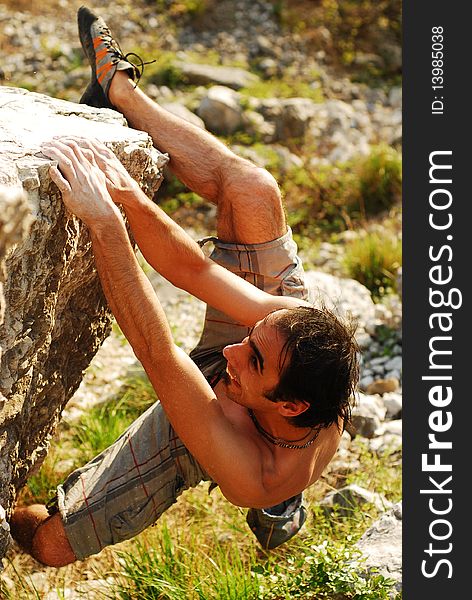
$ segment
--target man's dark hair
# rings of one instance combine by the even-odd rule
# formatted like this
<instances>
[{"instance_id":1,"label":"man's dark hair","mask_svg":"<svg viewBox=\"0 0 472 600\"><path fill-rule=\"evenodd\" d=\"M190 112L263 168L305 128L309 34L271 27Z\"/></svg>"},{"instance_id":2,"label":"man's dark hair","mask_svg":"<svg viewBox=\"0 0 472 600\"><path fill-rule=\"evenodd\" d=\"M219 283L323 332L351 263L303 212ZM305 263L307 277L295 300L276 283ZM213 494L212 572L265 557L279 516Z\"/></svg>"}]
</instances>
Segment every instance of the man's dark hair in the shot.
<instances>
[{"instance_id":1,"label":"man's dark hair","mask_svg":"<svg viewBox=\"0 0 472 600\"><path fill-rule=\"evenodd\" d=\"M279 381L274 389L266 394L267 398L273 401L287 401L299 400L307 402L310 406L304 412L290 419L293 425L300 427L327 427L333 423L338 424L340 416L347 424L351 415L351 403L357 384L359 373L358 355L359 348L354 336L356 327L352 322L342 323L328 308L299 307L280 311L276 318L276 327L285 340L280 359L282 364L286 362Z\"/></svg>"}]
</instances>

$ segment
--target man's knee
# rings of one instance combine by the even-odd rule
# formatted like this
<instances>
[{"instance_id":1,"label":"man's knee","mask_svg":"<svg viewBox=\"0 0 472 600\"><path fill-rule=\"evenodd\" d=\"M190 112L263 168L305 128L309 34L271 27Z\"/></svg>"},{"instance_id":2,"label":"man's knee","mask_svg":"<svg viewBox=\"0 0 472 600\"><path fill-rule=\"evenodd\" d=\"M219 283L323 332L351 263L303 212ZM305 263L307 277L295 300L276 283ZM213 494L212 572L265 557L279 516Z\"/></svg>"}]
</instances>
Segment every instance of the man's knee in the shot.
<instances>
[{"instance_id":1,"label":"man's knee","mask_svg":"<svg viewBox=\"0 0 472 600\"><path fill-rule=\"evenodd\" d=\"M56 567L64 566L75 561L76 557L67 538L62 520L59 513L47 518L37 529L32 540L32 556L40 562L46 565Z\"/></svg>"},{"instance_id":2,"label":"man's knee","mask_svg":"<svg viewBox=\"0 0 472 600\"><path fill-rule=\"evenodd\" d=\"M286 231L286 224L279 186L273 176L266 170L244 160L244 166L234 170L225 182L222 200L219 204L218 221L218 236L224 240L226 231L231 234L235 241L246 243L258 243L268 241L284 235Z\"/></svg>"}]
</instances>

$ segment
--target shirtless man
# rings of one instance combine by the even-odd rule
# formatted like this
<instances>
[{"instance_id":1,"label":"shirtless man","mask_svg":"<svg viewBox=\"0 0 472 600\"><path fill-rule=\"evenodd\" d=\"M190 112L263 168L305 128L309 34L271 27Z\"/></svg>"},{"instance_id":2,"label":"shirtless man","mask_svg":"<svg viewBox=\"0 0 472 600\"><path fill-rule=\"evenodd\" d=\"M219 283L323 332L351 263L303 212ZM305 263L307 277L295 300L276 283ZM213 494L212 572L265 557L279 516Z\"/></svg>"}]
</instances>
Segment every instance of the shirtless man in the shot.
<instances>
[{"instance_id":1,"label":"shirtless man","mask_svg":"<svg viewBox=\"0 0 472 600\"><path fill-rule=\"evenodd\" d=\"M134 67L126 61L103 21L83 7L79 11L79 34L92 68L92 81L81 100L96 106L112 106L123 113L132 127L149 132L156 146L169 153L171 170L191 189L217 206L217 236L213 255L208 259L197 244L144 194L111 152L100 142L76 139L53 140L43 146L43 153L59 164L50 171L67 207L89 227L96 264L106 297L117 321L147 373L160 401L145 412L113 445L83 467L72 473L58 489L55 507L36 505L15 510L12 520L12 533L22 546L45 565L61 566L99 552L104 546L130 538L152 524L185 489L207 479L216 483L230 503L251 508L255 524L264 507L286 504L317 480L335 453L350 412L349 401L358 379L357 348L351 329L326 310L307 304L301 263L285 219L279 188L270 173L235 155L210 134L170 114L147 98L132 82ZM137 262L118 205L123 206L135 239L147 261L170 282L208 303L203 336L190 357L175 345L162 307Z\"/></svg>"}]
</instances>

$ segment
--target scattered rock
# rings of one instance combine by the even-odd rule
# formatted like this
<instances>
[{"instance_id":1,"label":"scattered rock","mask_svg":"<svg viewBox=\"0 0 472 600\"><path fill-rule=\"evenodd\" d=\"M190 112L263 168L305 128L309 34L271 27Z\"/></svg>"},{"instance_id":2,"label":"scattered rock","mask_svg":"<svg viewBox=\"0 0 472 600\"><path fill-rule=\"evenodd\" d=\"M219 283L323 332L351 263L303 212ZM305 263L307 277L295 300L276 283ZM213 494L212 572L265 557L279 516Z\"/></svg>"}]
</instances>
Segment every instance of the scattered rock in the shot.
<instances>
[{"instance_id":1,"label":"scattered rock","mask_svg":"<svg viewBox=\"0 0 472 600\"><path fill-rule=\"evenodd\" d=\"M205 125L203 120L194 113L192 112L183 105L177 102L164 102L159 104L168 111L184 120L189 122L193 124L202 129L205 129Z\"/></svg>"},{"instance_id":2,"label":"scattered rock","mask_svg":"<svg viewBox=\"0 0 472 600\"><path fill-rule=\"evenodd\" d=\"M366 388L367 394L377 394L381 395L385 394L389 392L396 392L399 388L399 383L398 379L394 378L390 378L386 379L378 379L374 381Z\"/></svg>"},{"instance_id":3,"label":"scattered rock","mask_svg":"<svg viewBox=\"0 0 472 600\"><path fill-rule=\"evenodd\" d=\"M310 291L310 300L316 304L324 304L333 310L342 317L347 317L350 313L363 326L373 319L375 307L370 291L358 281L350 279L337 277L318 271L306 271L306 281Z\"/></svg>"},{"instance_id":4,"label":"scattered rock","mask_svg":"<svg viewBox=\"0 0 472 600\"><path fill-rule=\"evenodd\" d=\"M393 506L380 493L373 492L354 484L349 485L329 493L319 504L329 510L337 506L340 514L344 516L350 516L357 507L367 503L371 503L379 510L384 510Z\"/></svg>"},{"instance_id":5,"label":"scattered rock","mask_svg":"<svg viewBox=\"0 0 472 600\"><path fill-rule=\"evenodd\" d=\"M367 395L359 393L357 402L352 411L352 416L351 420L357 434L367 438L371 438L377 435L380 426L386 415L386 409L380 397L372 395Z\"/></svg>"},{"instance_id":6,"label":"scattered rock","mask_svg":"<svg viewBox=\"0 0 472 600\"><path fill-rule=\"evenodd\" d=\"M384 435L388 434L391 435L396 435L400 437L402 436L402 419L398 419L394 420L384 422L378 431L379 435Z\"/></svg>"},{"instance_id":7,"label":"scattered rock","mask_svg":"<svg viewBox=\"0 0 472 600\"><path fill-rule=\"evenodd\" d=\"M402 445L402 440L401 436L394 433L385 433L369 440L368 445L370 451L376 453L379 457L385 454L389 454L396 453L401 451Z\"/></svg>"},{"instance_id":8,"label":"scattered rock","mask_svg":"<svg viewBox=\"0 0 472 600\"><path fill-rule=\"evenodd\" d=\"M239 95L230 88L222 86L213 86L208 91L205 97L203 98L197 111L198 115L202 118L208 130L214 133L221 134L231 134L243 125L243 111L239 102Z\"/></svg>"},{"instance_id":9,"label":"scattered rock","mask_svg":"<svg viewBox=\"0 0 472 600\"><path fill-rule=\"evenodd\" d=\"M398 418L402 411L402 394L395 392L391 392L383 394L382 400L387 411L386 416L387 419L394 419Z\"/></svg>"},{"instance_id":10,"label":"scattered rock","mask_svg":"<svg viewBox=\"0 0 472 600\"><path fill-rule=\"evenodd\" d=\"M280 112L275 121L276 134L276 140L285 141L292 138L303 139L308 131L310 123L317 112L317 105L309 99L305 98L291 98L286 100L280 101Z\"/></svg>"},{"instance_id":11,"label":"scattered rock","mask_svg":"<svg viewBox=\"0 0 472 600\"><path fill-rule=\"evenodd\" d=\"M246 110L243 115L242 123L245 131L252 137L267 143L272 142L275 138L275 125L265 120L261 113L251 110Z\"/></svg>"},{"instance_id":12,"label":"scattered rock","mask_svg":"<svg viewBox=\"0 0 472 600\"><path fill-rule=\"evenodd\" d=\"M221 66L213 66L183 62L178 64L178 67L188 82L193 85L221 85L236 90L249 86L257 82L259 79L256 75L246 70L240 68Z\"/></svg>"},{"instance_id":13,"label":"scattered rock","mask_svg":"<svg viewBox=\"0 0 472 600\"><path fill-rule=\"evenodd\" d=\"M400 371L402 370L402 357L400 356L396 356L391 359L385 364L385 368L387 371L391 371L395 370Z\"/></svg>"}]
</instances>

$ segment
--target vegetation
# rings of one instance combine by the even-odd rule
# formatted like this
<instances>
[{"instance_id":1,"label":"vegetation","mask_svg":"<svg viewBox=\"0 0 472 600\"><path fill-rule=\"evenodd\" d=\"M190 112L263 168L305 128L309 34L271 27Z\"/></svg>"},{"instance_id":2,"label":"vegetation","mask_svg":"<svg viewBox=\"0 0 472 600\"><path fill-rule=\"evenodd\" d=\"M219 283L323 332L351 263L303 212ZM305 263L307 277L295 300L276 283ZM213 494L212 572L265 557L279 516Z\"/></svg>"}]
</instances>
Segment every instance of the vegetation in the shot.
<instances>
[{"instance_id":1,"label":"vegetation","mask_svg":"<svg viewBox=\"0 0 472 600\"><path fill-rule=\"evenodd\" d=\"M352 227L366 224L367 219L380 214L399 202L401 191L401 155L394 149L384 145L373 147L369 156L356 158L344 164L330 165L317 165L312 167L308 164L294 169L283 177L281 183L286 203L289 208L289 221L296 234L309 238L316 237L322 232L340 232Z\"/></svg>"},{"instance_id":2,"label":"vegetation","mask_svg":"<svg viewBox=\"0 0 472 600\"><path fill-rule=\"evenodd\" d=\"M216 489L209 496L206 483L184 493L183 497L161 517L157 524L136 537L79 564L47 571L59 598L67 596L65 590L88 578L104 580L98 598L120 600L279 600L283 599L378 600L391 597L392 583L381 576L362 577L362 563L355 548L356 541L379 514L373 505L355 506L348 514L336 510L327 514L317 503L328 491L345 483L357 483L380 492L391 502L401 498L401 470L400 455L386 452L379 457L356 439L351 444L353 465L357 458L362 464L362 469L353 469L342 475L333 469L304 494L309 517L302 531L286 545L267 553L260 549L245 522L245 511L229 504ZM61 427L40 473L29 481L20 501L45 501L70 470L82 464L110 443L110 438L118 434L143 410L154 401L154 393L145 376L137 375L128 381L118 397L93 409L75 424ZM7 600L27 600L44 597L35 574L41 566L19 553L7 564L6 572L11 584L0 583L0 595Z\"/></svg>"},{"instance_id":3,"label":"vegetation","mask_svg":"<svg viewBox=\"0 0 472 600\"><path fill-rule=\"evenodd\" d=\"M374 232L366 234L348 243L345 248L344 265L349 276L359 281L372 291L373 297L377 299L384 295L396 290L396 274L402 263L402 253L401 240Z\"/></svg>"},{"instance_id":4,"label":"vegetation","mask_svg":"<svg viewBox=\"0 0 472 600\"><path fill-rule=\"evenodd\" d=\"M322 47L340 67L349 66L360 80L372 84L401 83L401 70L397 60L391 60L392 46L402 47L402 4L399 0L272 0L275 12L278 16L281 23L289 30L300 35L314 52ZM373 57L358 65L359 53Z\"/></svg>"},{"instance_id":5,"label":"vegetation","mask_svg":"<svg viewBox=\"0 0 472 600\"><path fill-rule=\"evenodd\" d=\"M158 9L162 11L167 11L170 16L174 18L181 18L185 16L198 16L202 14L210 7L215 4L215 0L155 0Z\"/></svg>"},{"instance_id":6,"label":"vegetation","mask_svg":"<svg viewBox=\"0 0 472 600\"><path fill-rule=\"evenodd\" d=\"M241 88L240 93L246 97L253 97L262 99L267 98L283 98L302 97L311 99L317 102L322 102L324 97L320 86L316 85L317 77L315 73L305 80L301 79L298 75L291 75L286 74L281 77L272 77L268 79L259 81L246 88Z\"/></svg>"}]
</instances>

